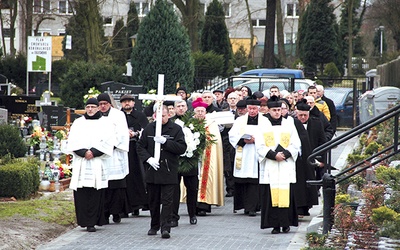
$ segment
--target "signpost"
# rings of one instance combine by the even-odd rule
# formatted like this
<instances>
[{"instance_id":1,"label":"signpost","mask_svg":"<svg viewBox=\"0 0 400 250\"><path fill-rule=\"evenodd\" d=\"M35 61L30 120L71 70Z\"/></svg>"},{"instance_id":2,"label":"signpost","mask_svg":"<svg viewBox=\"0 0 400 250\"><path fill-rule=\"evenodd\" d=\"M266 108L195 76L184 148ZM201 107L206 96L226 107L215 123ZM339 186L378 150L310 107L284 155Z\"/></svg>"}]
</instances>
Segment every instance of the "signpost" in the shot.
<instances>
[{"instance_id":1,"label":"signpost","mask_svg":"<svg viewBox=\"0 0 400 250\"><path fill-rule=\"evenodd\" d=\"M49 82L48 91L51 91L51 74L52 52L52 37L40 37L28 36L27 53L27 74L26 91L26 95L29 96L29 72L49 72Z\"/></svg>"}]
</instances>

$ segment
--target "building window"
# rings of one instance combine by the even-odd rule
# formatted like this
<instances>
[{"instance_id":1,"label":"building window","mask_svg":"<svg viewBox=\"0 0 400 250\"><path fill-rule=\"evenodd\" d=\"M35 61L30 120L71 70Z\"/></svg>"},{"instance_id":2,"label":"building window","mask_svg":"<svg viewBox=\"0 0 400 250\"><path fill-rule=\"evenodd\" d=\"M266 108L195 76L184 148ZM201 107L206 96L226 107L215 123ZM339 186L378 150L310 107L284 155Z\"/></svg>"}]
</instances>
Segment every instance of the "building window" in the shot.
<instances>
[{"instance_id":1,"label":"building window","mask_svg":"<svg viewBox=\"0 0 400 250\"><path fill-rule=\"evenodd\" d=\"M62 14L72 14L73 12L74 7L75 3L75 2L70 0L68 1L59 1L59 5L58 8L59 6L58 12Z\"/></svg>"},{"instance_id":2,"label":"building window","mask_svg":"<svg viewBox=\"0 0 400 250\"><path fill-rule=\"evenodd\" d=\"M51 7L50 0L34 0L33 4L33 9L34 13L50 13L51 11Z\"/></svg>"},{"instance_id":3,"label":"building window","mask_svg":"<svg viewBox=\"0 0 400 250\"><path fill-rule=\"evenodd\" d=\"M231 4L229 3L223 3L222 5L224 13L225 13L225 17L230 17L231 15Z\"/></svg>"},{"instance_id":4,"label":"building window","mask_svg":"<svg viewBox=\"0 0 400 250\"><path fill-rule=\"evenodd\" d=\"M11 29L9 28L3 28L3 36L9 38L11 35Z\"/></svg>"},{"instance_id":5,"label":"building window","mask_svg":"<svg viewBox=\"0 0 400 250\"><path fill-rule=\"evenodd\" d=\"M112 25L112 17L103 17L103 24L108 26Z\"/></svg>"},{"instance_id":6,"label":"building window","mask_svg":"<svg viewBox=\"0 0 400 250\"><path fill-rule=\"evenodd\" d=\"M285 44L294 44L296 41L297 37L297 33L295 32L293 33L285 33Z\"/></svg>"},{"instance_id":7,"label":"building window","mask_svg":"<svg viewBox=\"0 0 400 250\"><path fill-rule=\"evenodd\" d=\"M299 16L299 11L298 4L291 3L286 5L286 17L293 18L298 18Z\"/></svg>"},{"instance_id":8,"label":"building window","mask_svg":"<svg viewBox=\"0 0 400 250\"><path fill-rule=\"evenodd\" d=\"M141 17L145 16L149 13L150 9L150 3L148 2L138 2L140 3L135 3L138 14L138 16L142 16Z\"/></svg>"},{"instance_id":9,"label":"building window","mask_svg":"<svg viewBox=\"0 0 400 250\"><path fill-rule=\"evenodd\" d=\"M253 27L265 27L267 22L265 19L253 19L252 22Z\"/></svg>"}]
</instances>

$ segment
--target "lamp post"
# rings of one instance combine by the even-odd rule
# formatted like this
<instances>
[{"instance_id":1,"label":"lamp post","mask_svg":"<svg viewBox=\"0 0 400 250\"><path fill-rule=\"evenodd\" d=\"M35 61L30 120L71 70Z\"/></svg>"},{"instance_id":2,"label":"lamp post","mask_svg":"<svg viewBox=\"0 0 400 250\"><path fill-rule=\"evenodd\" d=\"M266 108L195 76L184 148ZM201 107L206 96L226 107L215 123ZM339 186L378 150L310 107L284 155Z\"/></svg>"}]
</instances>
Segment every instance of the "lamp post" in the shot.
<instances>
[{"instance_id":1,"label":"lamp post","mask_svg":"<svg viewBox=\"0 0 400 250\"><path fill-rule=\"evenodd\" d=\"M380 57L382 57L383 51L383 34L384 26L379 26L380 36Z\"/></svg>"}]
</instances>

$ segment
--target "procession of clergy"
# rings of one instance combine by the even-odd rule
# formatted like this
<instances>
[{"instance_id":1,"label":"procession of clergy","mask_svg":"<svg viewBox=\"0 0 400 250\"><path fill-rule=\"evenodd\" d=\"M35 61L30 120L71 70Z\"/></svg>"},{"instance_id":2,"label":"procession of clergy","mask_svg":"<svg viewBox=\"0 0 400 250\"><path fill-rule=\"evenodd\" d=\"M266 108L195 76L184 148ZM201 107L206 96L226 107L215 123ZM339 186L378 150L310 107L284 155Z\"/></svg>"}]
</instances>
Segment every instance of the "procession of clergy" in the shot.
<instances>
[{"instance_id":1,"label":"procession of clergy","mask_svg":"<svg viewBox=\"0 0 400 250\"><path fill-rule=\"evenodd\" d=\"M90 232L96 232L96 226L108 225L111 214L114 223L120 223L122 218L138 216L141 210L150 210L151 220L148 235L156 235L159 230L162 238L170 238L171 228L178 226L180 202L186 203L190 224L197 225L197 216L207 216L213 206L224 206L224 197L233 197L234 211L242 210L249 216L261 215L261 228L272 228L271 234L288 233L291 226L298 226L298 219L309 215L308 210L318 203L318 188L306 186L306 180L319 179L327 168L324 154L313 159L314 164L308 164L307 159L313 149L331 139L335 132L335 108L330 100L323 96L323 86L312 86L307 90L288 93L274 86L268 91L251 93L248 87L192 93L189 99L185 87L178 88L173 99L159 94L155 101L142 112L135 109L135 96L123 95L120 100L121 110L117 109L114 100L107 92L87 100L85 108L86 113L72 124L68 138L67 152L73 154L71 188L73 189L77 224ZM196 119L204 120L206 133L216 142L208 145L189 172L178 172L179 159L188 150L182 118L188 111Z\"/></svg>"}]
</instances>

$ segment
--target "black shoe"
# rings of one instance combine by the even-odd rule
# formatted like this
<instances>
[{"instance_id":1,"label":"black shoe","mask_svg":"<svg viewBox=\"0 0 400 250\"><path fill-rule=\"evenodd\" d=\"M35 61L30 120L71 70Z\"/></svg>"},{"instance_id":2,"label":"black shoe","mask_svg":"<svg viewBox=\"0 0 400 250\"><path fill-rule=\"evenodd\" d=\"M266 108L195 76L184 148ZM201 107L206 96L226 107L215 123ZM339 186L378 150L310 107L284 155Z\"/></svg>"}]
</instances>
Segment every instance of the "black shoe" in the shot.
<instances>
[{"instance_id":1,"label":"black shoe","mask_svg":"<svg viewBox=\"0 0 400 250\"><path fill-rule=\"evenodd\" d=\"M177 227L178 225L178 221L173 220L173 221L170 222L170 226L173 227Z\"/></svg>"},{"instance_id":2,"label":"black shoe","mask_svg":"<svg viewBox=\"0 0 400 250\"><path fill-rule=\"evenodd\" d=\"M198 216L206 216L206 214L207 216L206 211L203 210L198 212Z\"/></svg>"},{"instance_id":3,"label":"black shoe","mask_svg":"<svg viewBox=\"0 0 400 250\"><path fill-rule=\"evenodd\" d=\"M127 213L123 213L119 216L121 216L121 218L129 218L129 214Z\"/></svg>"},{"instance_id":4,"label":"black shoe","mask_svg":"<svg viewBox=\"0 0 400 250\"><path fill-rule=\"evenodd\" d=\"M121 218L119 214L113 214L113 222L116 223L120 223L121 222Z\"/></svg>"},{"instance_id":5,"label":"black shoe","mask_svg":"<svg viewBox=\"0 0 400 250\"><path fill-rule=\"evenodd\" d=\"M251 217L255 217L256 216L256 212L254 211L250 211L248 215Z\"/></svg>"},{"instance_id":6,"label":"black shoe","mask_svg":"<svg viewBox=\"0 0 400 250\"><path fill-rule=\"evenodd\" d=\"M290 231L290 227L282 227L282 232L287 233Z\"/></svg>"},{"instance_id":7,"label":"black shoe","mask_svg":"<svg viewBox=\"0 0 400 250\"><path fill-rule=\"evenodd\" d=\"M96 228L93 226L88 226L87 229L88 232L96 232Z\"/></svg>"},{"instance_id":8,"label":"black shoe","mask_svg":"<svg viewBox=\"0 0 400 250\"><path fill-rule=\"evenodd\" d=\"M273 230L271 232L271 234L279 234L280 232L280 228L278 227L277 227L273 228Z\"/></svg>"},{"instance_id":9,"label":"black shoe","mask_svg":"<svg viewBox=\"0 0 400 250\"><path fill-rule=\"evenodd\" d=\"M197 220L196 216L194 216L190 218L190 224L194 225L197 224Z\"/></svg>"},{"instance_id":10,"label":"black shoe","mask_svg":"<svg viewBox=\"0 0 400 250\"><path fill-rule=\"evenodd\" d=\"M170 238L170 233L167 231L163 231L161 237L165 239Z\"/></svg>"},{"instance_id":11,"label":"black shoe","mask_svg":"<svg viewBox=\"0 0 400 250\"><path fill-rule=\"evenodd\" d=\"M135 216L139 216L139 209L135 210L134 210L132 214Z\"/></svg>"},{"instance_id":12,"label":"black shoe","mask_svg":"<svg viewBox=\"0 0 400 250\"><path fill-rule=\"evenodd\" d=\"M156 235L158 230L154 229L150 229L148 232L148 235Z\"/></svg>"}]
</instances>

